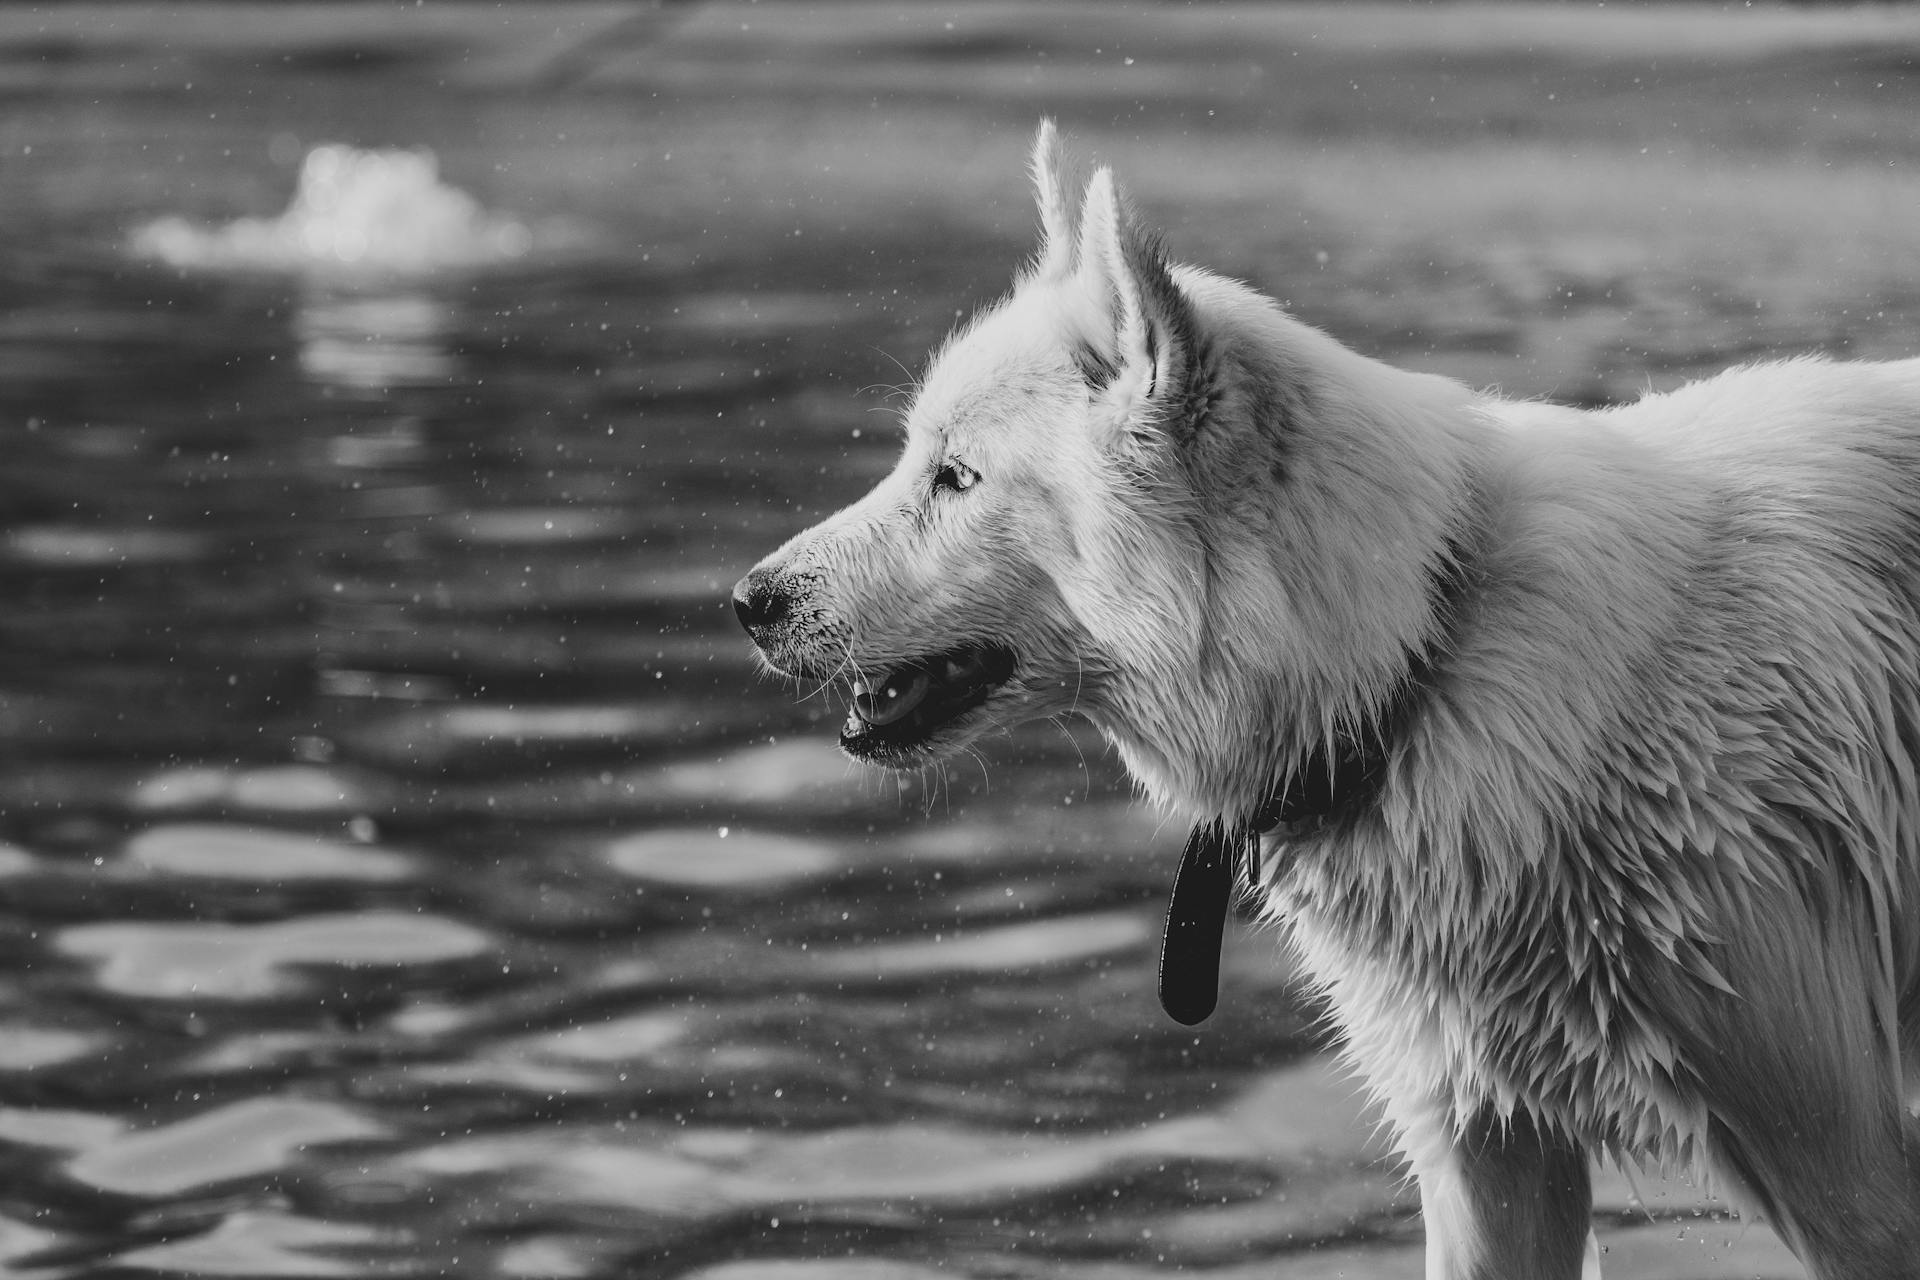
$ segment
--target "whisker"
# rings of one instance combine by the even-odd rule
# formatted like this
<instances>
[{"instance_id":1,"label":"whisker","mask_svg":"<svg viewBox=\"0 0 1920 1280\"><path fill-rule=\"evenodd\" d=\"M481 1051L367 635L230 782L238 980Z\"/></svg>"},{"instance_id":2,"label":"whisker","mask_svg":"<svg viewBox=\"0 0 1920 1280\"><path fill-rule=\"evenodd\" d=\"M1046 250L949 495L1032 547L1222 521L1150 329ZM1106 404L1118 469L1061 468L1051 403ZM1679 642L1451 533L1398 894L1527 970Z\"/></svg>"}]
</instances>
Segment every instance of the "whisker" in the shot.
<instances>
[{"instance_id":1,"label":"whisker","mask_svg":"<svg viewBox=\"0 0 1920 1280\"><path fill-rule=\"evenodd\" d=\"M916 393L921 389L922 383L919 377L907 366L889 352L876 345L869 344L870 349L893 363L907 378L907 387L911 389L909 394Z\"/></svg>"},{"instance_id":2,"label":"whisker","mask_svg":"<svg viewBox=\"0 0 1920 1280\"><path fill-rule=\"evenodd\" d=\"M943 760L936 763L934 767L940 790L940 800L944 814L950 818L952 811L952 778L947 762Z\"/></svg>"},{"instance_id":3,"label":"whisker","mask_svg":"<svg viewBox=\"0 0 1920 1280\"><path fill-rule=\"evenodd\" d=\"M804 702L828 692L848 669L851 663L851 649L842 652L839 665L818 684L816 688L801 697L800 701Z\"/></svg>"},{"instance_id":4,"label":"whisker","mask_svg":"<svg viewBox=\"0 0 1920 1280\"><path fill-rule=\"evenodd\" d=\"M1063 717L1065 713L1047 716L1047 721L1057 729L1073 748L1078 761L1083 783L1082 802L1091 800L1091 772L1082 746L1072 732Z\"/></svg>"},{"instance_id":5,"label":"whisker","mask_svg":"<svg viewBox=\"0 0 1920 1280\"><path fill-rule=\"evenodd\" d=\"M973 760L980 770L982 779L982 796L988 796L991 792L991 776L986 759L976 747L970 744L965 749L965 753Z\"/></svg>"}]
</instances>

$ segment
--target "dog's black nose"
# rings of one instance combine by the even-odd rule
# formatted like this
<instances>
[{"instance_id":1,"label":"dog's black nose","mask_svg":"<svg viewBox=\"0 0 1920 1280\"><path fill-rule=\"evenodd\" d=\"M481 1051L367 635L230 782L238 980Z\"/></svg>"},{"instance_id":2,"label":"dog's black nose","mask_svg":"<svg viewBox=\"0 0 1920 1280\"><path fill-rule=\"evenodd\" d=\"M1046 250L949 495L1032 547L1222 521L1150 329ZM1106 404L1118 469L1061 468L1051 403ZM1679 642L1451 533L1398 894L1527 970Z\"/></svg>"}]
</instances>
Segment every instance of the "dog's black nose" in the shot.
<instances>
[{"instance_id":1,"label":"dog's black nose","mask_svg":"<svg viewBox=\"0 0 1920 1280\"><path fill-rule=\"evenodd\" d=\"M788 613L789 603L787 595L776 588L773 574L765 569L755 569L737 583L733 595L734 608L741 623L749 633L754 633L781 620Z\"/></svg>"}]
</instances>

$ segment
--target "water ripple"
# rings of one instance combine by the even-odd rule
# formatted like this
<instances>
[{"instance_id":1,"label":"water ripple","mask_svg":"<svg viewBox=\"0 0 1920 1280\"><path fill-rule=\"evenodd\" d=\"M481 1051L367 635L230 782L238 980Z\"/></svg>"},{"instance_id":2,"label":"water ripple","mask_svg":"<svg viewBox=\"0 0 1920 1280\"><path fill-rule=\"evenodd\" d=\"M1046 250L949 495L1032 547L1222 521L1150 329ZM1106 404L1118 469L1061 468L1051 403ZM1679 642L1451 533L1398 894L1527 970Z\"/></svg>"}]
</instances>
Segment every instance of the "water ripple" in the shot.
<instances>
[{"instance_id":1,"label":"water ripple","mask_svg":"<svg viewBox=\"0 0 1920 1280\"><path fill-rule=\"evenodd\" d=\"M1074 917L1061 917L975 931L941 934L926 940L810 951L809 964L819 976L835 980L903 980L934 974L995 973L1077 964L1114 954L1136 951L1152 941L1156 925L1138 911L1117 911Z\"/></svg>"},{"instance_id":2,"label":"water ripple","mask_svg":"<svg viewBox=\"0 0 1920 1280\"><path fill-rule=\"evenodd\" d=\"M640 832L612 841L605 854L612 866L623 874L653 883L710 889L724 887L775 889L824 876L844 864L845 859L827 842L758 831L723 828L670 828Z\"/></svg>"},{"instance_id":3,"label":"water ripple","mask_svg":"<svg viewBox=\"0 0 1920 1280\"><path fill-rule=\"evenodd\" d=\"M130 839L116 868L151 874L276 883L318 880L389 882L410 878L415 870L409 859L394 852L257 827L204 824L179 824L151 828Z\"/></svg>"},{"instance_id":4,"label":"water ripple","mask_svg":"<svg viewBox=\"0 0 1920 1280\"><path fill-rule=\"evenodd\" d=\"M83 1152L68 1163L66 1172L79 1181L102 1190L144 1197L164 1197L241 1178L287 1169L308 1147L385 1137L388 1127L336 1104L297 1098L256 1098L230 1104L168 1125L120 1135Z\"/></svg>"},{"instance_id":5,"label":"water ripple","mask_svg":"<svg viewBox=\"0 0 1920 1280\"><path fill-rule=\"evenodd\" d=\"M278 1212L249 1210L233 1213L208 1232L133 1249L114 1255L117 1266L193 1276L260 1277L325 1277L385 1274L388 1268L326 1255L325 1249L365 1251L369 1246L400 1244L399 1233L366 1226L322 1221Z\"/></svg>"},{"instance_id":6,"label":"water ripple","mask_svg":"<svg viewBox=\"0 0 1920 1280\"><path fill-rule=\"evenodd\" d=\"M467 924L441 917L400 911L367 910L349 914L313 916L255 925L208 922L107 922L72 926L60 931L55 946L61 953L96 961L100 986L123 995L177 999L249 1000L280 996L301 989L303 983L291 970L307 966L398 966L468 959L491 952L496 945L487 934Z\"/></svg>"},{"instance_id":7,"label":"water ripple","mask_svg":"<svg viewBox=\"0 0 1920 1280\"><path fill-rule=\"evenodd\" d=\"M149 812L191 811L218 808L267 813L328 814L359 814L366 810L371 802L363 785L338 771L311 765L288 765L242 768L194 765L166 768L139 779L130 798L134 809Z\"/></svg>"}]
</instances>

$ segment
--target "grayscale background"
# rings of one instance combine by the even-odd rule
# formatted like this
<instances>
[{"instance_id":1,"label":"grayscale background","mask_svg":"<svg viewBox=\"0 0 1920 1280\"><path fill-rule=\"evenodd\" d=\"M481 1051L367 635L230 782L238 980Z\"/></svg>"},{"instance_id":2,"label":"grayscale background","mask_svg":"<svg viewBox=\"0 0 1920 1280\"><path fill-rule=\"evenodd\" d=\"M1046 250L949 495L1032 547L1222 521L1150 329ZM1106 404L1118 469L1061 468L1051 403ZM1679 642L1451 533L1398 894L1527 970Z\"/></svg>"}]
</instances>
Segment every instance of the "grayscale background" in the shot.
<instances>
[{"instance_id":1,"label":"grayscale background","mask_svg":"<svg viewBox=\"0 0 1920 1280\"><path fill-rule=\"evenodd\" d=\"M957 318L997 295L1034 239L1025 150L1043 113L1111 164L1179 256L1252 281L1363 352L1523 395L1600 405L1773 353L1920 354L1920 13L1906 8L919 3L425 4L5 5L0 23L0 1277L698 1277L702 1280L1410 1278L1420 1270L1415 1204L1270 932L1233 932L1221 1013L1197 1031L1168 1023L1151 994L1161 904L1183 833L1142 806L1084 726L1031 725L904 784L852 768L832 747L842 710L761 676L726 604L732 580L790 533L858 495L891 465L901 391ZM1775 1240L1680 1181L1607 1173L1598 1210L1613 1277L1800 1277Z\"/></svg>"}]
</instances>

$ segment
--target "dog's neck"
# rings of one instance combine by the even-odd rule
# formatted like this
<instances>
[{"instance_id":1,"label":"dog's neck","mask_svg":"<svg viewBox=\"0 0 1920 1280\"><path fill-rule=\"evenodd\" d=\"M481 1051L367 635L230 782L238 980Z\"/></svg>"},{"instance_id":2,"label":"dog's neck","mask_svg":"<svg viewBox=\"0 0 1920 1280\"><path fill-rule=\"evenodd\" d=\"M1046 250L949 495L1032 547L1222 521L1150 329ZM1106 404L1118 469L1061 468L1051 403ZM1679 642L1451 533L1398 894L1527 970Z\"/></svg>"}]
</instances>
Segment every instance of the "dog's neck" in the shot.
<instances>
[{"instance_id":1,"label":"dog's neck","mask_svg":"<svg viewBox=\"0 0 1920 1280\"><path fill-rule=\"evenodd\" d=\"M1463 547L1451 540L1429 576L1428 599L1432 618L1429 636L1419 649L1408 652L1402 673L1365 723L1356 729L1325 738L1279 776L1265 798L1239 823L1256 834L1277 834L1281 840L1301 837L1363 810L1376 799L1385 780L1390 758L1433 690L1437 667L1451 648L1466 586L1467 570ZM1249 867L1250 888L1260 888L1258 866Z\"/></svg>"},{"instance_id":2,"label":"dog's neck","mask_svg":"<svg viewBox=\"0 0 1920 1280\"><path fill-rule=\"evenodd\" d=\"M1423 656L1413 655L1398 687L1370 729L1322 745L1275 786L1265 801L1249 814L1202 823L1193 828L1177 869L1165 919L1159 978L1159 998L1168 1015L1184 1025L1195 1025L1209 1017L1216 1006L1225 920L1235 895L1235 880L1243 871L1248 892L1258 893L1267 885L1260 854L1267 835L1277 835L1282 844L1335 824L1373 802L1386 776L1391 750L1425 693L1431 667Z\"/></svg>"},{"instance_id":3,"label":"dog's neck","mask_svg":"<svg viewBox=\"0 0 1920 1280\"><path fill-rule=\"evenodd\" d=\"M1248 813L1201 823L1192 832L1177 870L1165 922L1159 984L1160 1001L1169 1016L1187 1026L1206 1020L1217 1003L1220 952L1236 876L1243 871L1248 891L1257 894L1267 886L1260 853L1266 836L1277 836L1282 845L1336 825L1375 803L1386 778L1392 753L1431 692L1436 656L1443 648L1455 612L1463 574L1457 548L1450 546L1442 566L1434 575L1432 595L1437 635L1422 652L1409 653L1405 672L1366 726L1322 742L1276 782L1263 802Z\"/></svg>"},{"instance_id":4,"label":"dog's neck","mask_svg":"<svg viewBox=\"0 0 1920 1280\"><path fill-rule=\"evenodd\" d=\"M1476 480L1493 445L1472 393L1444 380L1395 370L1340 347L1242 285L1176 269L1183 305L1177 389L1166 391L1163 422L1203 515L1146 510L1148 525L1175 515L1165 554L1192 568L1192 588L1175 583L1171 626L1138 627L1118 607L1094 610L1098 642L1127 655L1094 718L1153 801L1192 820L1247 824L1263 809L1301 818L1344 809L1345 779L1372 773L1341 762L1372 753L1378 725L1395 719L1406 669L1444 647L1449 623L1438 608L1453 591L1432 584L1454 573L1453 543L1479 528ZM1315 531L1349 526L1354 537L1329 541ZM1140 564L1138 554L1118 558L1124 568Z\"/></svg>"},{"instance_id":5,"label":"dog's neck","mask_svg":"<svg viewBox=\"0 0 1920 1280\"><path fill-rule=\"evenodd\" d=\"M1264 800L1241 824L1257 834L1278 834L1282 839L1298 837L1358 812L1375 799L1384 780L1390 756L1430 690L1433 677L1433 655L1445 642L1444 637L1421 652L1409 654L1406 670L1366 726L1322 741L1279 779ZM1449 560L1449 570L1457 570L1457 561Z\"/></svg>"}]
</instances>

